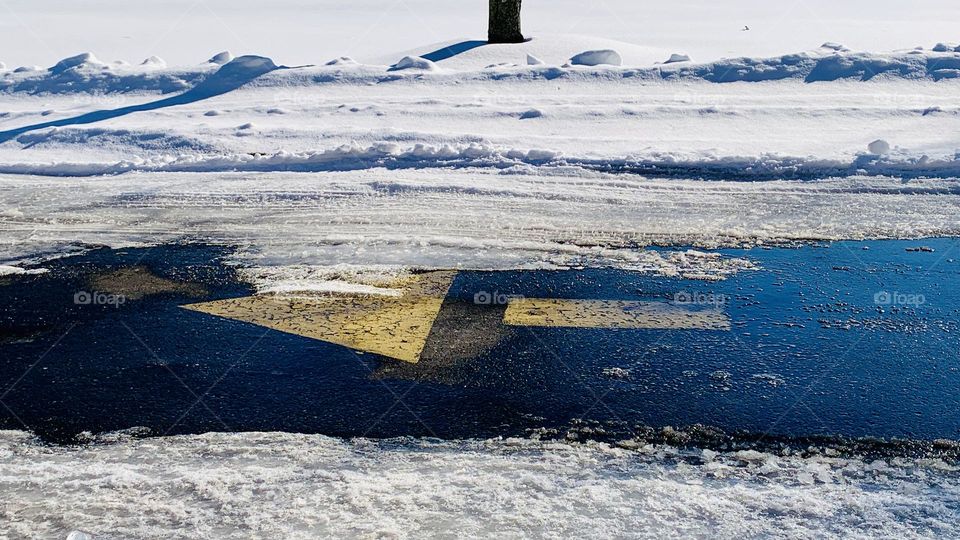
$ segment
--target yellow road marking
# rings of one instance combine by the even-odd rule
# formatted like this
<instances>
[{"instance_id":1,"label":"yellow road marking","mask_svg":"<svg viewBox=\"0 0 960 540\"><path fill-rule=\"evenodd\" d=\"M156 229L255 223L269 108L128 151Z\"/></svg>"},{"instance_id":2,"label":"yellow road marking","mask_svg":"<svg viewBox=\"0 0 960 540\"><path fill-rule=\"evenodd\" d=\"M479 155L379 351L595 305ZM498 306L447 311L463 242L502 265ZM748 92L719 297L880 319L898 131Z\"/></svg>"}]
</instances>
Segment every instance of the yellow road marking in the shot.
<instances>
[{"instance_id":1,"label":"yellow road marking","mask_svg":"<svg viewBox=\"0 0 960 540\"><path fill-rule=\"evenodd\" d=\"M513 299L509 303L504 316L504 323L513 326L578 328L641 329L674 329L729 330L731 326L729 317L719 309L693 310L665 302L547 299Z\"/></svg>"},{"instance_id":2,"label":"yellow road marking","mask_svg":"<svg viewBox=\"0 0 960 540\"><path fill-rule=\"evenodd\" d=\"M457 271L437 271L410 275L377 286L401 291L398 296L354 294L296 297L262 295L186 305L185 309L234 320L247 322L287 333L319 340L413 364L419 363ZM519 298L508 301L502 321L507 326L627 329L671 329L730 330L730 319L721 309L691 309L664 302L596 300L530 299Z\"/></svg>"},{"instance_id":3,"label":"yellow road marking","mask_svg":"<svg viewBox=\"0 0 960 540\"><path fill-rule=\"evenodd\" d=\"M401 288L405 290L400 297L350 295L301 298L288 298L266 295L224 300L183 306L185 309L255 324L288 333L329 342L357 350L385 356L410 363L418 362L456 272L431 272L412 275L390 284L391 288Z\"/></svg>"}]
</instances>

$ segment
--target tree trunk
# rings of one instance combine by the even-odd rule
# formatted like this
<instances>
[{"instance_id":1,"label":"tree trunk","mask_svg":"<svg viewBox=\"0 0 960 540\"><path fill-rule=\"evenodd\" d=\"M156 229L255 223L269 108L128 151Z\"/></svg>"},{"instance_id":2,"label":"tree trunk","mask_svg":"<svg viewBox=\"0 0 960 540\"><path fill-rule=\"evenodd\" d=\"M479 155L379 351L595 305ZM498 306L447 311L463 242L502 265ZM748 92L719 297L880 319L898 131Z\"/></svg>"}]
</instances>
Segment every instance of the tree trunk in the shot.
<instances>
[{"instance_id":1,"label":"tree trunk","mask_svg":"<svg viewBox=\"0 0 960 540\"><path fill-rule=\"evenodd\" d=\"M521 0L489 0L490 12L488 37L489 43L519 43L524 41L521 29Z\"/></svg>"}]
</instances>

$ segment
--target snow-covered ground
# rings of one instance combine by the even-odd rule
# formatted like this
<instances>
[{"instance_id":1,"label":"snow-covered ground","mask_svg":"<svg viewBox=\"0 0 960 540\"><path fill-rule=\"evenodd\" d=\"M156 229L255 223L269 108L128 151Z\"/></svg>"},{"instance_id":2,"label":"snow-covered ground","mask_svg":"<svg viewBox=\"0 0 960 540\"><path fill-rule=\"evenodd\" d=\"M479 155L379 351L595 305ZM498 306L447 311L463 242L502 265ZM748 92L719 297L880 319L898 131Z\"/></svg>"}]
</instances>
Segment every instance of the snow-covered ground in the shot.
<instances>
[{"instance_id":1,"label":"snow-covered ground","mask_svg":"<svg viewBox=\"0 0 960 540\"><path fill-rule=\"evenodd\" d=\"M262 290L343 289L342 276L426 268L533 268L593 265L712 280L752 267L749 250L736 259L687 250L791 241L960 235L960 4L939 0L881 3L871 0L772 2L687 0L675 2L527 0L524 5L529 43L481 47L487 2L389 1L216 0L155 2L0 0L0 270L0 275L23 274L25 265L94 245L126 246L187 239L240 246L233 259ZM746 454L675 461L664 448L635 452L598 446L494 441L350 441L282 434L228 434L154 439L76 448L48 448L17 432L0 432L0 535L56 537L78 528L107 537L380 535L636 536L822 536L957 537L957 473L940 463L884 462ZM570 65L579 53L603 50L580 58L623 65Z\"/></svg>"},{"instance_id":2,"label":"snow-covered ground","mask_svg":"<svg viewBox=\"0 0 960 540\"><path fill-rule=\"evenodd\" d=\"M644 66L628 64L647 49L605 39L595 39L594 47L618 49L625 66L568 66L568 59L592 44L582 36L544 35L520 45L471 48L435 62L416 60L408 70L341 59L329 65L286 68L262 57L223 58L194 67L110 66L89 55L66 59L50 70L6 74L0 83L4 98L0 127L0 222L4 262L66 251L79 244L125 245L184 239L240 244L237 262L249 265L330 267L344 265L478 269L583 265L607 265L677 274L676 264L644 249L651 244L713 247L799 240L917 237L960 233L960 140L960 82L948 74L960 72L960 52L923 50L895 53L855 53L833 44L786 56ZM527 65L533 55L543 64Z\"/></svg>"},{"instance_id":3,"label":"snow-covered ground","mask_svg":"<svg viewBox=\"0 0 960 540\"><path fill-rule=\"evenodd\" d=\"M0 15L0 60L9 65L51 65L63 57L88 49L110 61L121 59L136 63L154 54L174 65L187 65L205 60L211 53L225 49L274 57L290 65L314 64L345 54L369 63L389 53L460 38L484 39L487 3L483 0L456 1L422 0L272 0L268 5L254 0L166 0L162 2L107 0L78 4L73 0L5 0ZM529 35L557 33L597 36L690 54L697 62L737 56L771 56L798 51L829 41L839 41L856 50L882 51L932 45L930 38L960 41L955 24L960 18L960 4L946 0L917 0L897 2L870 0L803 0L784 3L759 0L675 0L668 2L639 2L635 0L524 0L524 31Z\"/></svg>"},{"instance_id":4,"label":"snow-covered ground","mask_svg":"<svg viewBox=\"0 0 960 540\"><path fill-rule=\"evenodd\" d=\"M450 169L435 168L308 173L131 173L115 176L72 178L9 176L0 182L0 223L5 230L0 255L5 261L68 250L72 242L120 246L179 240L212 240L241 246L235 261L247 265L287 268L296 276L302 266L333 267L344 265L438 268L497 269L590 265L615 266L670 275L706 273L718 276L744 268L744 263L708 258L676 259L645 249L650 244L706 247L752 245L788 240L924 237L960 234L960 185L954 179L902 181L884 178L856 177L829 180L744 182L648 179L563 168L548 175L526 170Z\"/></svg>"},{"instance_id":5,"label":"snow-covered ground","mask_svg":"<svg viewBox=\"0 0 960 540\"><path fill-rule=\"evenodd\" d=\"M632 537L668 538L733 537L806 538L823 537L948 538L960 534L957 517L960 486L953 468L937 460L900 459L867 461L834 457L779 456L751 451L721 453L650 446L634 451L597 444L575 445L524 440L451 442L338 440L325 437L273 433L223 434L116 442L80 448L50 448L31 443L26 433L0 431L0 482L6 503L0 507L0 520L13 535L63 537L73 529L93 534L95 538L243 538L266 536L289 538L344 537L387 538L451 537L544 538L584 537L589 538Z\"/></svg>"}]
</instances>

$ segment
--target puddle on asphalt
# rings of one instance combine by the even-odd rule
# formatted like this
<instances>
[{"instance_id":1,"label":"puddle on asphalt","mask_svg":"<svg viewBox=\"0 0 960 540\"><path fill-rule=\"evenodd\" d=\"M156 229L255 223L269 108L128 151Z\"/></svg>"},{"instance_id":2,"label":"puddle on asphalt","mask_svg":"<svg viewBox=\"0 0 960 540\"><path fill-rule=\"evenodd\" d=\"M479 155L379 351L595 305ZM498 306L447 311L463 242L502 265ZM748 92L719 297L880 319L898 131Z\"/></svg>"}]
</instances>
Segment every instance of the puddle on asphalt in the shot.
<instances>
[{"instance_id":1,"label":"puddle on asphalt","mask_svg":"<svg viewBox=\"0 0 960 540\"><path fill-rule=\"evenodd\" d=\"M257 296L223 260L228 248L202 245L175 245L123 250L100 249L47 263L47 274L0 277L0 380L4 381L0 429L29 429L50 441L71 442L82 433L100 433L140 426L151 435L248 430L320 433L336 436L472 438L498 436L537 436L615 440L640 436L649 441L720 446L738 442L749 446L841 441L848 445L953 453L960 429L956 395L960 385L960 291L944 284L957 283L957 239L923 241L926 250L915 250L916 242L837 243L828 246L727 252L756 260L762 269L738 274L723 282L694 281L608 269L492 272L420 272L388 285L397 295Z\"/></svg>"}]
</instances>

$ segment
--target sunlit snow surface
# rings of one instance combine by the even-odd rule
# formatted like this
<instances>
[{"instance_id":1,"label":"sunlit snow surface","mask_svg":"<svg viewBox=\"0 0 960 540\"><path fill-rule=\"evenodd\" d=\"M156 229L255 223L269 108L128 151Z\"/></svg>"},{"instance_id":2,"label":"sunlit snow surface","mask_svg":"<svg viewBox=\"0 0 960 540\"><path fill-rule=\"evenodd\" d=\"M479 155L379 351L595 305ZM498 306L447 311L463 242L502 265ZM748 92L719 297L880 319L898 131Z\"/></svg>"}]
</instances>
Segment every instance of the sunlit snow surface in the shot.
<instances>
[{"instance_id":1,"label":"sunlit snow surface","mask_svg":"<svg viewBox=\"0 0 960 540\"><path fill-rule=\"evenodd\" d=\"M737 2L725 7L694 1L658 6L614 0L584 14L580 2L526 2L535 39L521 46L477 47L443 59L476 32L485 7L409 1L390 6L376 0L329 6L286 1L252 15L250 2L123 10L105 1L70 19L70 29L45 20L59 0L42 0L0 21L0 50L28 51L6 63L49 62L35 71L0 65L0 275L21 276L28 265L100 245L122 247L186 240L240 247L229 258L261 293L372 291L355 282L418 268L485 269L611 267L673 277L714 281L756 268L748 250L735 258L690 249L824 240L960 236L960 105L957 101L960 55L955 44L930 49L948 36L957 6L935 0L883 7L861 0L790 7ZM46 446L22 432L0 432L0 535L64 537L75 529L103 538L380 536L903 537L960 537L960 482L956 469L937 460L847 458L833 455L716 454L703 450L526 441L347 440L281 433L213 434L135 440L124 435L94 436L82 447ZM573 55L590 49L616 49L625 66L566 66ZM275 59L245 58L221 68L231 55L200 63L226 46ZM152 56L143 66L113 63L115 52L168 56L172 67ZM543 32L605 33L604 39ZM689 52L694 61L658 64ZM854 50L822 42L844 38Z\"/></svg>"},{"instance_id":2,"label":"sunlit snow surface","mask_svg":"<svg viewBox=\"0 0 960 540\"><path fill-rule=\"evenodd\" d=\"M320 436L277 434L222 434L100 443L78 448L50 448L31 443L27 434L0 431L0 485L7 503L0 507L0 517L13 534L61 537L78 528L108 538L170 538L206 536L242 538L264 534L295 538L349 536L413 538L426 536L569 537L605 538L621 535L664 538L763 536L786 538L819 536L950 537L960 534L957 517L960 488L956 472L937 461L896 460L867 462L829 457L777 456L752 452L721 454L656 447L628 450L597 444L573 445L522 440L463 441L458 442L338 440Z\"/></svg>"},{"instance_id":3,"label":"sunlit snow surface","mask_svg":"<svg viewBox=\"0 0 960 540\"><path fill-rule=\"evenodd\" d=\"M81 244L124 246L183 239L210 241L242 246L234 261L275 270L250 273L256 282L269 286L287 279L327 280L325 268L337 273L348 267L497 269L608 266L673 275L720 277L750 266L748 251L743 260L654 252L643 249L652 244L710 247L805 240L948 236L960 233L960 187L955 180L901 180L859 177L808 182L739 182L658 180L602 174L576 175L507 174L474 169L431 171L363 171L336 173L212 174L132 174L94 178L7 177L0 179L0 257L10 260L74 250Z\"/></svg>"}]
</instances>

